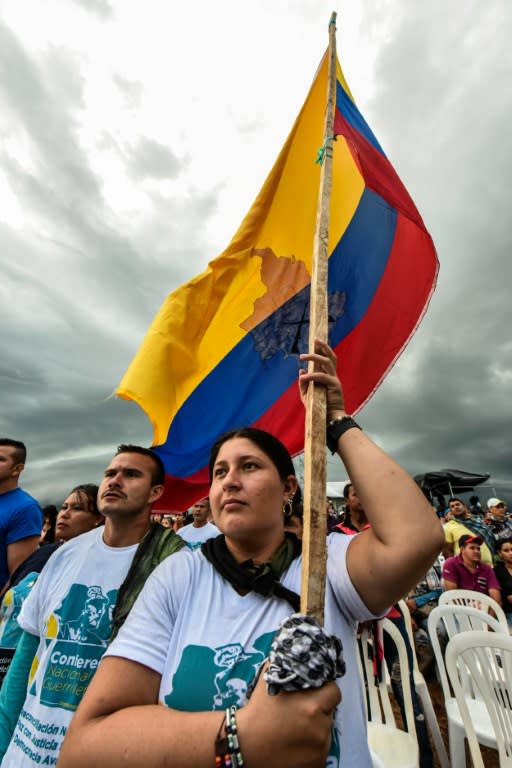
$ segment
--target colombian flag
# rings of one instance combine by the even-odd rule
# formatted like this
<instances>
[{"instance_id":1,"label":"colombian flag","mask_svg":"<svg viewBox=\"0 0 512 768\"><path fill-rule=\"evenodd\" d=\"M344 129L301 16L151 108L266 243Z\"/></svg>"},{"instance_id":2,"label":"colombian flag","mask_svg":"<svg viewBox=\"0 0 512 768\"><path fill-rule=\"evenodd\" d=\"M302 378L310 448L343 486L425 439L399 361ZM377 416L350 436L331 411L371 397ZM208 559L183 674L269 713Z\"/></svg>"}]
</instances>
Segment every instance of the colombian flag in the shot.
<instances>
[{"instance_id":1,"label":"colombian flag","mask_svg":"<svg viewBox=\"0 0 512 768\"><path fill-rule=\"evenodd\" d=\"M225 251L208 265L206 271L168 295L116 392L120 397L136 401L153 423L155 448L166 466L167 482L161 506L183 510L208 491L207 464L211 444L223 431L250 424L270 431L284 442L293 456L302 450L304 442L304 415L297 388L299 353L308 350L309 292L320 170L314 161L323 142L328 64L326 53L295 124L257 198ZM434 245L413 202L355 104L338 62L330 214L328 286L329 342L338 355L347 411L355 414L380 384L417 327L434 289L438 268Z\"/></svg>"}]
</instances>

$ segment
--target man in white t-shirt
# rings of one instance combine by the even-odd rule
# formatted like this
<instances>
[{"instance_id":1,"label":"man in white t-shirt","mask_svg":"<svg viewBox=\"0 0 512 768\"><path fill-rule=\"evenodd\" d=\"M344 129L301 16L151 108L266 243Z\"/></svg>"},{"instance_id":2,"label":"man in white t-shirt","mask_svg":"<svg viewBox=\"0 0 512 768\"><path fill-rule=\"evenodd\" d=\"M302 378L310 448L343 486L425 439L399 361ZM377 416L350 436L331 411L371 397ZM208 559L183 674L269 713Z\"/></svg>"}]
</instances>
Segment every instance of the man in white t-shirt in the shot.
<instances>
[{"instance_id":1,"label":"man in white t-shirt","mask_svg":"<svg viewBox=\"0 0 512 768\"><path fill-rule=\"evenodd\" d=\"M184 545L175 534L151 522L151 506L162 495L165 472L160 459L149 449L123 444L105 471L98 493L98 509L106 517L105 525L79 536L65 544L52 555L23 606L18 620L23 632L18 648L0 694L0 756L2 768L24 768L35 765L55 765L62 741L72 716L91 680L111 637L113 626L118 626L128 611L149 572L164 554L170 554Z\"/></svg>"},{"instance_id":2,"label":"man in white t-shirt","mask_svg":"<svg viewBox=\"0 0 512 768\"><path fill-rule=\"evenodd\" d=\"M207 520L210 515L209 497L205 497L194 504L191 511L193 518L193 522L185 526L180 529L180 537L186 542L188 547L192 549L198 549L202 543L211 538L218 536L219 532L216 526Z\"/></svg>"}]
</instances>

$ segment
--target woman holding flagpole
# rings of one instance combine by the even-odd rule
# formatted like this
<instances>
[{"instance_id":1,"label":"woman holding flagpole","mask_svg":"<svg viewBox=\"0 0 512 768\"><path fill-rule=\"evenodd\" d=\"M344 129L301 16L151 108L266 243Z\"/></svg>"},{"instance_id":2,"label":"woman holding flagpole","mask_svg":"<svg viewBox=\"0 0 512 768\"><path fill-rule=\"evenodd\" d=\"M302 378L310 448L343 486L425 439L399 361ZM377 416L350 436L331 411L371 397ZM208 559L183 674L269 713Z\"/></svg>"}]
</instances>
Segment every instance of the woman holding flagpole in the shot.
<instances>
[{"instance_id":1,"label":"woman holding flagpole","mask_svg":"<svg viewBox=\"0 0 512 768\"><path fill-rule=\"evenodd\" d=\"M315 362L315 372L301 371L299 383L303 398L311 381L325 386L327 394L327 443L339 454L363 504L372 527L355 537L329 536L324 628L342 640L346 675L315 690L268 694L262 675L248 699L248 684L267 655L278 624L296 609L301 575L300 547L295 537L285 536L284 525L297 485L291 457L279 440L261 430L241 429L222 436L213 446L210 461L210 501L213 518L222 535L205 543L199 551L182 551L162 563L151 576L125 624L107 652L69 728L58 763L61 768L136 767L210 768L226 766L311 768L372 765L366 737L363 695L356 658L356 631L359 622L384 614L428 569L442 546L442 531L433 511L411 478L369 438L345 412L341 385L336 373L336 357L328 345L317 341L314 354L301 355L302 360Z\"/></svg>"}]
</instances>

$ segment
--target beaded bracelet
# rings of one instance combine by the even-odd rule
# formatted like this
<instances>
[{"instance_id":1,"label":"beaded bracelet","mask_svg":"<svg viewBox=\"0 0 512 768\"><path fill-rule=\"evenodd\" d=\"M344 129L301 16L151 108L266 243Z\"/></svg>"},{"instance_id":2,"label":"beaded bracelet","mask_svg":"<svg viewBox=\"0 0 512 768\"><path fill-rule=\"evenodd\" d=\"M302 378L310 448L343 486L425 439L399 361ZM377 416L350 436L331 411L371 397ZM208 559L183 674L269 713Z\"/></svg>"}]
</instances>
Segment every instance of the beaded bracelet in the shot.
<instances>
[{"instance_id":1,"label":"beaded bracelet","mask_svg":"<svg viewBox=\"0 0 512 768\"><path fill-rule=\"evenodd\" d=\"M238 739L238 733L236 719L236 706L231 706L226 709L225 715L221 723L215 742L215 768L243 768L245 764L242 756ZM220 737L224 725L226 734L224 738Z\"/></svg>"},{"instance_id":2,"label":"beaded bracelet","mask_svg":"<svg viewBox=\"0 0 512 768\"><path fill-rule=\"evenodd\" d=\"M226 709L226 725L225 727L232 760L234 768L243 768L244 762L239 745L236 718L236 706L232 706Z\"/></svg>"}]
</instances>

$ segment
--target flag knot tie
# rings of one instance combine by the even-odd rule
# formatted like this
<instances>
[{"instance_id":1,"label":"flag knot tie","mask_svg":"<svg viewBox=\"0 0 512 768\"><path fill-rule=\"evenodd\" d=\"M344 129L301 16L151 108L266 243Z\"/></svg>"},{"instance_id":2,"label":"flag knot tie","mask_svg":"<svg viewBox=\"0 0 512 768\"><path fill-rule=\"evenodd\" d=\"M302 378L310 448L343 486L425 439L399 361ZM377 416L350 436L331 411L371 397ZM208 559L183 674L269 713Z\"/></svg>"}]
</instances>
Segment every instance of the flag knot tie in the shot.
<instances>
[{"instance_id":1,"label":"flag knot tie","mask_svg":"<svg viewBox=\"0 0 512 768\"><path fill-rule=\"evenodd\" d=\"M335 135L327 137L325 141L323 146L318 149L316 158L315 163L321 165L323 164L325 153L329 145L329 142L336 141L337 137Z\"/></svg>"}]
</instances>

